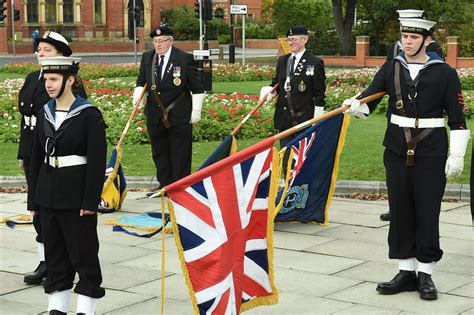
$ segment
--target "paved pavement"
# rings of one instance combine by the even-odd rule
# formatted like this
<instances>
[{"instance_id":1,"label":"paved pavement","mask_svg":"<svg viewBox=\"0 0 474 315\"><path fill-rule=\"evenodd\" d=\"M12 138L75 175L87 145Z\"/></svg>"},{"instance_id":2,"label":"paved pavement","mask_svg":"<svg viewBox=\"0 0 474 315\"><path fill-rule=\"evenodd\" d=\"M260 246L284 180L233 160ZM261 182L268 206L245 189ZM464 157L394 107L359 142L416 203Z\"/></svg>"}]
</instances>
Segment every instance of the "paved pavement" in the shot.
<instances>
[{"instance_id":1,"label":"paved pavement","mask_svg":"<svg viewBox=\"0 0 474 315\"><path fill-rule=\"evenodd\" d=\"M396 262L388 260L386 242L388 225L378 219L379 214L388 210L387 201L362 201L350 199L334 198L329 213L331 223L327 226L312 224L276 224L275 229L275 272L276 284L279 290L279 304L272 306L264 306L249 310L248 314L406 314L418 313L431 314L474 314L474 243L469 204L463 202L443 203L440 228L441 244L444 251L443 259L438 263L433 278L440 292L438 301L421 301L416 292L407 292L391 296L381 296L375 290L376 282L383 280L390 280L397 271ZM160 305L161 239L158 235L148 239L139 238L115 232L103 222L118 215L160 210L158 199L140 199L146 192L129 192L122 212L100 215L98 228L101 245L100 252L106 295L98 304L97 314L158 314ZM37 259L33 227L29 226L10 229L3 224L0 228L0 314L42 314L47 310L47 298L40 286L29 286L22 283L23 275L36 267ZM192 308L178 260L174 239L168 234L166 242L165 314L192 314ZM22 193L7 194L1 193L0 198L0 217L10 217L24 213L26 195ZM76 298L73 294L70 312L74 313Z\"/></svg>"}]
</instances>

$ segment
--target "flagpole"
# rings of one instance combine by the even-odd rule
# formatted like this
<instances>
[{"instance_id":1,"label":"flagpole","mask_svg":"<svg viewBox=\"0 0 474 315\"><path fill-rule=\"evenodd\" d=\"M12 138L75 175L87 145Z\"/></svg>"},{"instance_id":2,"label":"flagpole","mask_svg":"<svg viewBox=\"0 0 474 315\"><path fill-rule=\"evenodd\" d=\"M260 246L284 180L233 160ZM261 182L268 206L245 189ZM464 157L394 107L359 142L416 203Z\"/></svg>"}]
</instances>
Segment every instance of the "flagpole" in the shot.
<instances>
[{"instance_id":1,"label":"flagpole","mask_svg":"<svg viewBox=\"0 0 474 315\"><path fill-rule=\"evenodd\" d=\"M140 104L146 92L147 85L145 82L145 84L138 100L134 105L133 109L129 118L119 140L117 144L117 147L121 146L121 145L130 126L132 121L136 114L138 110Z\"/></svg>"},{"instance_id":2,"label":"flagpole","mask_svg":"<svg viewBox=\"0 0 474 315\"><path fill-rule=\"evenodd\" d=\"M259 101L255 107L248 113L234 129L231 133L232 136L234 136L242 127L251 116L266 102L268 95L273 93L278 89L279 85L279 83L276 83L275 85L269 93L265 95L263 99Z\"/></svg>"},{"instance_id":3,"label":"flagpole","mask_svg":"<svg viewBox=\"0 0 474 315\"><path fill-rule=\"evenodd\" d=\"M326 113L322 115L306 121L273 136L274 140L279 140L288 136L300 130L310 126L316 123L327 119L344 112L351 106L347 105L343 105L343 106ZM367 103L382 97L387 93L383 91L368 96L364 98L359 100L361 104Z\"/></svg>"}]
</instances>

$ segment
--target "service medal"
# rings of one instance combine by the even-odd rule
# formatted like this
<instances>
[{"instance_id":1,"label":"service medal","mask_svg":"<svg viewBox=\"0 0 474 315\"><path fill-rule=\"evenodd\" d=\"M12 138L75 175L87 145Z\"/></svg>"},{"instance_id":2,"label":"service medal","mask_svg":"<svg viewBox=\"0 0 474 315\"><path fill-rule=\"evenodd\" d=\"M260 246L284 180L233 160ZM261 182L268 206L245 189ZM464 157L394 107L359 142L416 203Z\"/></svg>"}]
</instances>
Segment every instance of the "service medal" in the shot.
<instances>
[{"instance_id":1,"label":"service medal","mask_svg":"<svg viewBox=\"0 0 474 315\"><path fill-rule=\"evenodd\" d=\"M306 89L306 85L305 85L303 80L301 80L298 86L298 90L302 92L304 92Z\"/></svg>"},{"instance_id":2,"label":"service medal","mask_svg":"<svg viewBox=\"0 0 474 315\"><path fill-rule=\"evenodd\" d=\"M309 76L313 76L314 74L314 65L307 65L306 70L306 75Z\"/></svg>"},{"instance_id":3,"label":"service medal","mask_svg":"<svg viewBox=\"0 0 474 315\"><path fill-rule=\"evenodd\" d=\"M178 77L179 79L181 71L181 67L177 66L173 68L173 77Z\"/></svg>"},{"instance_id":4,"label":"service medal","mask_svg":"<svg viewBox=\"0 0 474 315\"><path fill-rule=\"evenodd\" d=\"M181 79L179 77L175 77L173 81L173 82L175 86L179 86L181 83Z\"/></svg>"}]
</instances>

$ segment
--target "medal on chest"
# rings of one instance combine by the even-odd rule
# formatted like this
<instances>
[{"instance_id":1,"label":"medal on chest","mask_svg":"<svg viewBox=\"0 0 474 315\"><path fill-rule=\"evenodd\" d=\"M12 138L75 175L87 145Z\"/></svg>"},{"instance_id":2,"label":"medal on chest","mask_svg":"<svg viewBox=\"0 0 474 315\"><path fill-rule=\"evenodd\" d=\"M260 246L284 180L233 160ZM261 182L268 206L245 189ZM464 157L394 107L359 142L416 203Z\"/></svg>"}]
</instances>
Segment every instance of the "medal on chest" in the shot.
<instances>
[{"instance_id":1,"label":"medal on chest","mask_svg":"<svg viewBox=\"0 0 474 315\"><path fill-rule=\"evenodd\" d=\"M301 80L298 86L298 90L301 92L304 92L306 90L306 86L303 80Z\"/></svg>"},{"instance_id":2,"label":"medal on chest","mask_svg":"<svg viewBox=\"0 0 474 315\"><path fill-rule=\"evenodd\" d=\"M314 65L307 65L306 70L306 75L309 76L313 76L314 74Z\"/></svg>"},{"instance_id":3,"label":"medal on chest","mask_svg":"<svg viewBox=\"0 0 474 315\"><path fill-rule=\"evenodd\" d=\"M173 82L175 86L179 86L181 83L181 78L180 80L181 72L181 67L177 66L173 68L173 78L174 76Z\"/></svg>"}]
</instances>

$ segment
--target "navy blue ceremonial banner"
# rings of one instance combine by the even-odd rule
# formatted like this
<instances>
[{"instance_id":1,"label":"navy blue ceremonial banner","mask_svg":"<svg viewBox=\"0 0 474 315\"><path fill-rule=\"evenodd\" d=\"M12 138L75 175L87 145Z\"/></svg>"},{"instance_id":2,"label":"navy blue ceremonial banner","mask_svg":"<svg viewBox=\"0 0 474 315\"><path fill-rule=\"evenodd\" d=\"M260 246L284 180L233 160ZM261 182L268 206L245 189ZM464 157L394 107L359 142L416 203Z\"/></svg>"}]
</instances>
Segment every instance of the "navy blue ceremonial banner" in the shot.
<instances>
[{"instance_id":1,"label":"navy blue ceremonial banner","mask_svg":"<svg viewBox=\"0 0 474 315\"><path fill-rule=\"evenodd\" d=\"M287 145L286 150L293 150L293 156L290 174L288 180L288 188L278 213L275 218L275 222L315 222L324 224L328 222L327 212L333 195L337 174L339 155L342 149L349 120L341 114L325 120L306 129ZM277 206L281 198L281 190L276 200Z\"/></svg>"},{"instance_id":2,"label":"navy blue ceremonial banner","mask_svg":"<svg viewBox=\"0 0 474 315\"><path fill-rule=\"evenodd\" d=\"M237 146L235 137L229 134L219 146L211 155L199 168L199 170L200 170L225 158L237 152Z\"/></svg>"}]
</instances>

